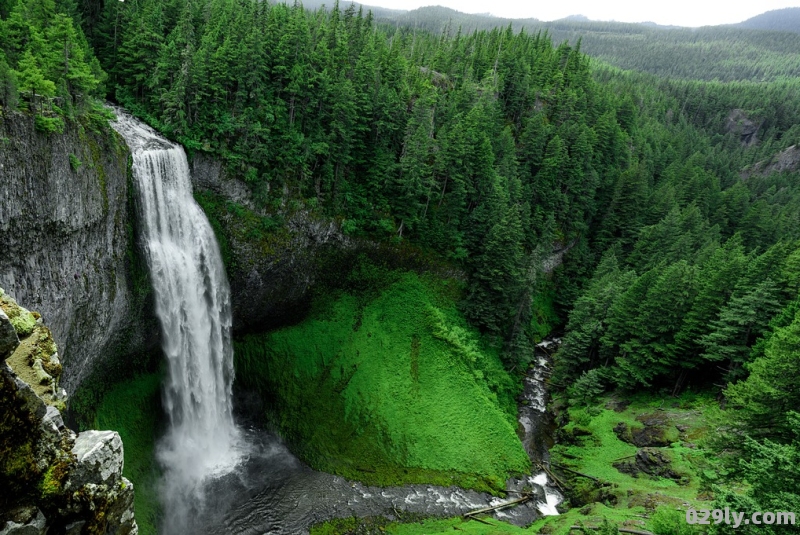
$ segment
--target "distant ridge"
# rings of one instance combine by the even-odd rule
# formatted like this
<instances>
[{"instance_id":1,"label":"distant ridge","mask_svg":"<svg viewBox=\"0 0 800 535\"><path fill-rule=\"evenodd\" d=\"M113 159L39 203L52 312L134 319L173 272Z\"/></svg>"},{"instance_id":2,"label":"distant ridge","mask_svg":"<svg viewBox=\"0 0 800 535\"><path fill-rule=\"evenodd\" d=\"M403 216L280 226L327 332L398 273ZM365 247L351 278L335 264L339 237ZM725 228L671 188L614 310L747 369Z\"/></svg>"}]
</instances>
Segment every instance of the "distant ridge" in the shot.
<instances>
[{"instance_id":1,"label":"distant ridge","mask_svg":"<svg viewBox=\"0 0 800 535\"><path fill-rule=\"evenodd\" d=\"M743 28L750 29L781 31L800 33L800 7L793 7L768 11L759 15L755 16L740 23L736 26Z\"/></svg>"},{"instance_id":2,"label":"distant ridge","mask_svg":"<svg viewBox=\"0 0 800 535\"><path fill-rule=\"evenodd\" d=\"M408 11L373 7L356 3L355 8L363 7L363 12L372 11L374 20L389 31L421 31L439 34L443 32L468 34L474 31L509 27L515 32L523 30L534 34L542 32L555 43L581 44L581 51L600 61L623 69L645 72L674 79L716 80L720 81L749 80L762 82L785 78L800 78L800 8L784 9L765 13L739 24L710 26L695 28L662 25L652 22L632 23L590 20L580 14L553 21L542 21L534 18L512 19L482 14L467 14L441 5L427 6ZM301 0L306 9L331 8L335 0ZM350 8L350 0L340 0L339 6L342 11ZM265 0L292 4L295 0Z\"/></svg>"}]
</instances>

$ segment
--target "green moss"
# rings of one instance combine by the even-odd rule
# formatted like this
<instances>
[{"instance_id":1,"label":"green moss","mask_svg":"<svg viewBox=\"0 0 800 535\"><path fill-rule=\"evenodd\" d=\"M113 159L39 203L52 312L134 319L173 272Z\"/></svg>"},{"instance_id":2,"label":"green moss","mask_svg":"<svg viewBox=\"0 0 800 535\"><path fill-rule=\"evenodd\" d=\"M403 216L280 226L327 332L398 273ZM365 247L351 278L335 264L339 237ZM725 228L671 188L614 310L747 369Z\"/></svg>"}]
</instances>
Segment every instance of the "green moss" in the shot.
<instances>
[{"instance_id":1,"label":"green moss","mask_svg":"<svg viewBox=\"0 0 800 535\"><path fill-rule=\"evenodd\" d=\"M30 335L35 327L36 321L33 315L23 308L20 314L13 318L9 318L19 337L24 337Z\"/></svg>"},{"instance_id":2,"label":"green moss","mask_svg":"<svg viewBox=\"0 0 800 535\"><path fill-rule=\"evenodd\" d=\"M41 497L45 500L50 500L60 495L63 491L63 485L67 472L67 467L65 463L56 461L49 467L43 476L39 486Z\"/></svg>"},{"instance_id":3,"label":"green moss","mask_svg":"<svg viewBox=\"0 0 800 535\"><path fill-rule=\"evenodd\" d=\"M489 517L479 520L466 520L462 518L446 519L431 519L416 523L392 524L385 528L386 533L394 535L425 535L439 533L466 533L474 535L491 535L532 533L529 530L511 525Z\"/></svg>"},{"instance_id":4,"label":"green moss","mask_svg":"<svg viewBox=\"0 0 800 535\"><path fill-rule=\"evenodd\" d=\"M0 461L0 472L13 479L24 479L30 477L30 474L36 474L36 465L33 448L31 442L25 442L14 447L3 447L3 461ZM7 430L3 429L4 434L14 432L10 429Z\"/></svg>"},{"instance_id":5,"label":"green moss","mask_svg":"<svg viewBox=\"0 0 800 535\"><path fill-rule=\"evenodd\" d=\"M131 380L118 384L106 393L97 409L95 426L99 429L110 429L119 432L124 444L124 475L134 484L136 518L141 534L154 534L160 510L157 498L156 485L159 475L154 455L155 437L160 435L163 413L160 402L160 390L163 377L162 373L153 373L136 377Z\"/></svg>"},{"instance_id":6,"label":"green moss","mask_svg":"<svg viewBox=\"0 0 800 535\"><path fill-rule=\"evenodd\" d=\"M17 304L14 300L9 297L0 288L0 306L8 317L19 338L23 338L28 336L32 333L36 323L36 316L31 312Z\"/></svg>"},{"instance_id":7,"label":"green moss","mask_svg":"<svg viewBox=\"0 0 800 535\"><path fill-rule=\"evenodd\" d=\"M317 296L310 317L299 324L265 335L247 337L236 344L237 381L260 390L273 401L272 414L285 436L295 445L301 456L317 468L373 484L432 483L496 491L501 490L508 475L529 470L529 461L517 437L515 395L519 386L504 370L496 349L485 346L459 313L447 286L411 273L392 272L393 283L379 292L369 282L361 293L327 292Z\"/></svg>"},{"instance_id":8,"label":"green moss","mask_svg":"<svg viewBox=\"0 0 800 535\"><path fill-rule=\"evenodd\" d=\"M595 503L584 507L572 509L558 516L550 516L539 519L529 528L529 533L547 533L551 535L574 535L581 532L571 529L571 526L577 525L587 527L587 533L591 533L608 521L612 526L620 528L624 526L636 530L646 530L644 518L647 512L643 506L623 507L612 507L599 503Z\"/></svg>"},{"instance_id":9,"label":"green moss","mask_svg":"<svg viewBox=\"0 0 800 535\"><path fill-rule=\"evenodd\" d=\"M77 171L82 165L82 163L80 159L76 156L70 152L69 157L70 165L73 170L73 171Z\"/></svg>"},{"instance_id":10,"label":"green moss","mask_svg":"<svg viewBox=\"0 0 800 535\"><path fill-rule=\"evenodd\" d=\"M414 520L404 519L392 522L384 518L356 518L334 519L315 526L310 530L310 535L345 535L365 533L384 533L396 535L426 535L442 533L466 533L474 535L495 535L533 533L529 530L500 521L484 515L478 520L467 520L461 517L446 519L425 518Z\"/></svg>"},{"instance_id":11,"label":"green moss","mask_svg":"<svg viewBox=\"0 0 800 535\"><path fill-rule=\"evenodd\" d=\"M204 211L208 220L211 225L218 243L223 262L226 268L229 272L234 266L234 262L227 236L220 219L224 213L224 203L221 198L210 193L194 190L194 197L196 201Z\"/></svg>"}]
</instances>

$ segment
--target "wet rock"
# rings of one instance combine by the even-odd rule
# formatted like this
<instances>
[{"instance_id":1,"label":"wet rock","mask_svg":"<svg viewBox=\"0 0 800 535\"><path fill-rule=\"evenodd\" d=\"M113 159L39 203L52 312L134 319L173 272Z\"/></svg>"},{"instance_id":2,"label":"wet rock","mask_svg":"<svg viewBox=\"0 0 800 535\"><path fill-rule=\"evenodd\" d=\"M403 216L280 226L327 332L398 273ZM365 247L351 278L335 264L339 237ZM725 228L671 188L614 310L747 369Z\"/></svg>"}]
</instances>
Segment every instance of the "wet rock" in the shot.
<instances>
[{"instance_id":1,"label":"wet rock","mask_svg":"<svg viewBox=\"0 0 800 535\"><path fill-rule=\"evenodd\" d=\"M671 469L671 460L666 454L659 450L654 448L643 448L638 450L633 459L626 460L614 463L612 466L621 472L636 477L643 473L651 476L662 477L676 480L680 480L682 476Z\"/></svg>"},{"instance_id":2,"label":"wet rock","mask_svg":"<svg viewBox=\"0 0 800 535\"><path fill-rule=\"evenodd\" d=\"M319 277L322 260L339 251L352 250L355 242L344 235L334 221L313 216L307 211L301 210L281 215L281 227L268 235L261 232L249 233L242 230L248 221L261 219L270 215L258 208L247 185L242 181L228 174L220 161L196 151L191 157L190 165L193 184L197 190L212 193L225 203L232 202L243 208L233 211L222 210L218 213L208 215L218 221L223 236L228 245L232 265L227 265L233 317L233 327L236 332L260 331L301 318L309 306L309 291Z\"/></svg>"},{"instance_id":3,"label":"wet rock","mask_svg":"<svg viewBox=\"0 0 800 535\"><path fill-rule=\"evenodd\" d=\"M46 519L42 512L36 507L21 507L9 512L6 516L7 520L4 527L0 531L0 535L43 535L46 531Z\"/></svg>"},{"instance_id":4,"label":"wet rock","mask_svg":"<svg viewBox=\"0 0 800 535\"><path fill-rule=\"evenodd\" d=\"M86 521L78 521L67 525L65 529L65 535L80 535L84 526L86 525Z\"/></svg>"}]
</instances>

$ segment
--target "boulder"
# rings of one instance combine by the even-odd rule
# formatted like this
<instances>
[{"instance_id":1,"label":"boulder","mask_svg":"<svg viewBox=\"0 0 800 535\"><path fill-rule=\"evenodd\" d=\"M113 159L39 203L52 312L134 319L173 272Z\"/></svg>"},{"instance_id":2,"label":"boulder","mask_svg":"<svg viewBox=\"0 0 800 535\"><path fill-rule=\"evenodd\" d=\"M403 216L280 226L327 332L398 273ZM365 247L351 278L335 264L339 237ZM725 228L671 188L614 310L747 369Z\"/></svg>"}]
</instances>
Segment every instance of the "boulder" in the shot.
<instances>
[{"instance_id":1,"label":"boulder","mask_svg":"<svg viewBox=\"0 0 800 535\"><path fill-rule=\"evenodd\" d=\"M675 480L681 480L682 476L671 469L671 459L663 452L655 448L643 448L638 450L633 459L619 462L613 464L614 468L623 473L636 477L641 473L653 476L667 478Z\"/></svg>"},{"instance_id":2,"label":"boulder","mask_svg":"<svg viewBox=\"0 0 800 535\"><path fill-rule=\"evenodd\" d=\"M123 467L123 446L122 441L118 433L114 431L100 431L90 430L79 433L72 449L77 461L70 473L66 489L77 488L87 484L104 485L111 485L121 480Z\"/></svg>"},{"instance_id":3,"label":"boulder","mask_svg":"<svg viewBox=\"0 0 800 535\"><path fill-rule=\"evenodd\" d=\"M42 512L37 507L21 507L10 512L7 516L8 520L0 531L0 535L44 535L46 531L46 520Z\"/></svg>"},{"instance_id":4,"label":"boulder","mask_svg":"<svg viewBox=\"0 0 800 535\"><path fill-rule=\"evenodd\" d=\"M641 415L636 418L643 426L629 427L626 423L622 422L618 423L613 429L618 438L623 441L639 447L664 447L669 446L672 441L667 432L667 418L663 416L655 414Z\"/></svg>"},{"instance_id":5,"label":"boulder","mask_svg":"<svg viewBox=\"0 0 800 535\"><path fill-rule=\"evenodd\" d=\"M14 351L19 344L18 336L9 318L4 311L0 308L0 359L4 359Z\"/></svg>"},{"instance_id":6,"label":"boulder","mask_svg":"<svg viewBox=\"0 0 800 535\"><path fill-rule=\"evenodd\" d=\"M739 109L732 110L727 118L726 125L726 131L740 137L739 138L743 146L749 146L758 142L757 134L762 124L755 122L748 117L743 110Z\"/></svg>"}]
</instances>

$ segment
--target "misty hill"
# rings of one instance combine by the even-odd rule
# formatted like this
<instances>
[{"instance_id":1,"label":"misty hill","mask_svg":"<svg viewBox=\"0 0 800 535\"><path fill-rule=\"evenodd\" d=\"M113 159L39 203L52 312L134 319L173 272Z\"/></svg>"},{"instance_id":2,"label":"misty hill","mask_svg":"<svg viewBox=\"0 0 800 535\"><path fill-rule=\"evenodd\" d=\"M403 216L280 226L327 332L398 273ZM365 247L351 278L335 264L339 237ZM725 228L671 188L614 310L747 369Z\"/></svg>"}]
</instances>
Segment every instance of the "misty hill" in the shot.
<instances>
[{"instance_id":1,"label":"misty hill","mask_svg":"<svg viewBox=\"0 0 800 535\"><path fill-rule=\"evenodd\" d=\"M555 21L542 21L534 18L522 19L511 19L482 14L468 14L440 6L429 6L409 11L393 10L363 6L365 10L371 10L376 20L382 24L428 31L437 34L444 32L455 34L460 27L462 33L511 26L514 31L547 32L555 43L568 42L574 45L581 41L581 50L591 56L620 68L651 73L672 78L728 81L735 80L767 81L782 77L800 77L800 35L784 32L756 30L740 26L712 26L695 29L658 25L651 22L635 23L592 21L578 15ZM306 0L304 6L310 9L333 5L331 0ZM800 13L800 7L766 13L749 21L785 12Z\"/></svg>"},{"instance_id":2,"label":"misty hill","mask_svg":"<svg viewBox=\"0 0 800 535\"><path fill-rule=\"evenodd\" d=\"M775 78L800 76L800 35L783 32L764 31L728 26L713 26L696 29L658 26L651 23L627 23L603 21L576 20L576 17L548 22L535 19L509 19L484 15L472 15L439 6L421 8L408 12L377 16L378 20L391 24L423 29L436 33L447 31L454 33L460 27L463 32L511 26L515 31L524 29L529 32L547 32L555 43L568 42L574 45L581 41L581 50L589 55L621 68L646 72L674 78L730 81L735 80L770 80Z\"/></svg>"},{"instance_id":3,"label":"misty hill","mask_svg":"<svg viewBox=\"0 0 800 535\"><path fill-rule=\"evenodd\" d=\"M800 33L800 7L793 7L791 8L779 9L766 12L751 18L737 25L742 28L762 30L784 31Z\"/></svg>"}]
</instances>

